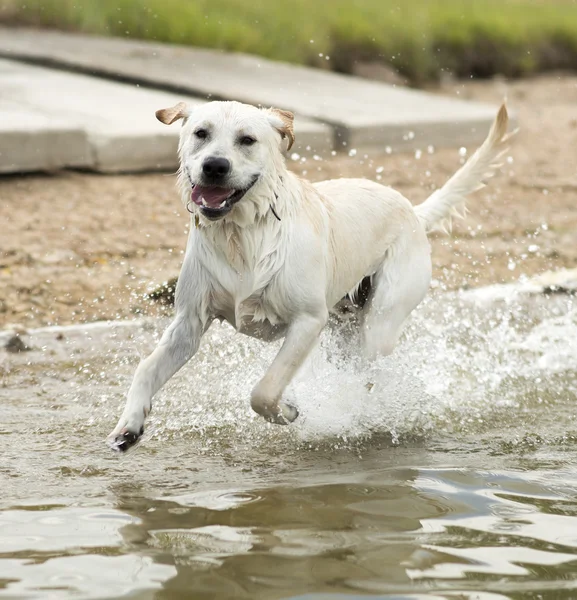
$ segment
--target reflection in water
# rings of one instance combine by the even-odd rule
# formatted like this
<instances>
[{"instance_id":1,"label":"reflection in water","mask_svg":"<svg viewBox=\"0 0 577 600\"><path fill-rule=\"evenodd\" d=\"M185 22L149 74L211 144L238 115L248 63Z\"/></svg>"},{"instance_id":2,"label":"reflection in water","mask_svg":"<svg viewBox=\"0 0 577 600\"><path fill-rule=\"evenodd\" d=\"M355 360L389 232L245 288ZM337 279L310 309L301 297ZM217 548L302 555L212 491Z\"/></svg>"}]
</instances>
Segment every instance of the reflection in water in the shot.
<instances>
[{"instance_id":1,"label":"reflection in water","mask_svg":"<svg viewBox=\"0 0 577 600\"><path fill-rule=\"evenodd\" d=\"M50 599L67 597L92 599L130 597L139 599L154 598L153 590L160 588L161 583L173 574L175 568L158 564L151 559L134 555L108 556L85 554L78 556L61 556L32 562L28 559L1 559L0 564L0 597ZM7 588L7 596L2 590L3 586Z\"/></svg>"},{"instance_id":2,"label":"reflection in water","mask_svg":"<svg viewBox=\"0 0 577 600\"><path fill-rule=\"evenodd\" d=\"M156 598L285 598L300 594L356 591L388 594L472 592L479 589L497 592L547 591L554 582L564 581L554 589L577 590L577 540L563 537L577 525L577 505L516 473L472 473L468 471L438 470L399 471L395 470L376 471L360 480L330 484L266 488L233 493L193 493L167 499L145 500L140 490L119 491L116 508L135 517L134 523L123 528L122 533L135 552L174 564L177 573L166 581ZM542 504L563 509L568 515L552 515ZM552 522L551 517L568 522Z\"/></svg>"},{"instance_id":3,"label":"reflection in water","mask_svg":"<svg viewBox=\"0 0 577 600\"><path fill-rule=\"evenodd\" d=\"M120 458L107 452L102 442L118 412L137 357L136 346L145 353L162 327L158 323L66 330L62 340L49 330L32 335L33 353L1 356L0 481L0 598L254 599L402 597L423 598L577 598L577 479L575 475L577 315L570 298L532 299L505 294L498 300L466 294L438 296L416 312L398 354L369 367L355 357L354 346L331 330L290 391L303 417L291 428L268 426L250 412L246 398L276 349L234 335L227 327L214 327L197 357L159 396L145 441L135 452Z\"/></svg>"},{"instance_id":4,"label":"reflection in water","mask_svg":"<svg viewBox=\"0 0 577 600\"><path fill-rule=\"evenodd\" d=\"M390 584L406 586L411 582L399 562L409 557L412 549L409 533L418 529L422 517L433 517L443 509L435 503L419 497L408 480L395 482L398 474L391 472L382 477L390 484L337 483L318 485L275 487L230 494L194 493L168 499L151 499L143 502L143 495L132 490L117 497L117 509L135 517L137 523L122 529L126 539L137 540L140 550L160 561L169 555L178 573L164 584L165 593L159 593L158 598L178 598L194 591L194 598L280 598L313 590L328 591L345 584L348 579L386 576Z\"/></svg>"}]
</instances>

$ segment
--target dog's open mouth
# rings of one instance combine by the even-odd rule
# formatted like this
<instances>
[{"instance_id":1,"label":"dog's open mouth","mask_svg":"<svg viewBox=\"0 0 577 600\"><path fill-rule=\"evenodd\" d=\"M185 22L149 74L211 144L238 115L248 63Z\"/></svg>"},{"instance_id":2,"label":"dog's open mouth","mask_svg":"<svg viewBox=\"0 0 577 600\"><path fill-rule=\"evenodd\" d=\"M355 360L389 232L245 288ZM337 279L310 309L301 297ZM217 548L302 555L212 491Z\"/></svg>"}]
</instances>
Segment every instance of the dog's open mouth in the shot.
<instances>
[{"instance_id":1,"label":"dog's open mouth","mask_svg":"<svg viewBox=\"0 0 577 600\"><path fill-rule=\"evenodd\" d=\"M258 179L258 175L253 178L249 185L242 189L235 189L213 186L203 186L196 184L192 184L191 200L200 208L202 214L209 219L214 220L218 219L226 215L232 208L254 185Z\"/></svg>"}]
</instances>

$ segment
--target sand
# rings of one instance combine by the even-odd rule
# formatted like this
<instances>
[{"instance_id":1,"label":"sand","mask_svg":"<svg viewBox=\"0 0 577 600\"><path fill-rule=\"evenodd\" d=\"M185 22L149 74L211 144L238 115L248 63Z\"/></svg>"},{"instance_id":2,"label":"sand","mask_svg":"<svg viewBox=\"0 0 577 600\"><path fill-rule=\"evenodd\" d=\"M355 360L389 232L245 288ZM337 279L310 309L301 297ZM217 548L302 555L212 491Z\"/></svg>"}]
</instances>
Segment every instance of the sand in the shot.
<instances>
[{"instance_id":1,"label":"sand","mask_svg":"<svg viewBox=\"0 0 577 600\"><path fill-rule=\"evenodd\" d=\"M0 178L0 329L17 326L23 328L54 324L62 325L106 319L124 319L168 310L147 299L145 294L179 272L189 224L188 215L180 203L171 174L106 176L64 171L58 174ZM517 112L521 129L513 144L501 174L470 200L467 221L457 222L451 236L433 236L434 283L436 289L453 289L513 281L548 270L577 265L577 77L560 74L512 82L498 81L446 83L436 92L498 103L506 94L510 108ZM289 161L292 170L312 180L343 176L368 177L401 190L414 204L422 201L459 167L465 149L438 149L424 147L418 152L409 154L383 153L368 155L340 156L325 160Z\"/></svg>"}]
</instances>

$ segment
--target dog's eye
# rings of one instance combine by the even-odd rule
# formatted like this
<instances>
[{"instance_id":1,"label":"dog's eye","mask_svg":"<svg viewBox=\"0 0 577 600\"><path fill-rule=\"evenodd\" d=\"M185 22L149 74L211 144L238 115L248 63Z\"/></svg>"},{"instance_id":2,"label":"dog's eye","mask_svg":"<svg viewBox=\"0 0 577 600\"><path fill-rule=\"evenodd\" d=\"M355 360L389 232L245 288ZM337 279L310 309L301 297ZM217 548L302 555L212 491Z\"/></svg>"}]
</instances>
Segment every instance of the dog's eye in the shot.
<instances>
[{"instance_id":1,"label":"dog's eye","mask_svg":"<svg viewBox=\"0 0 577 600\"><path fill-rule=\"evenodd\" d=\"M249 146L253 145L256 141L256 139L250 136L242 136L239 141L241 145Z\"/></svg>"},{"instance_id":2,"label":"dog's eye","mask_svg":"<svg viewBox=\"0 0 577 600\"><path fill-rule=\"evenodd\" d=\"M195 136L200 139L205 139L208 137L208 133L206 129L199 129L194 132L194 134Z\"/></svg>"}]
</instances>

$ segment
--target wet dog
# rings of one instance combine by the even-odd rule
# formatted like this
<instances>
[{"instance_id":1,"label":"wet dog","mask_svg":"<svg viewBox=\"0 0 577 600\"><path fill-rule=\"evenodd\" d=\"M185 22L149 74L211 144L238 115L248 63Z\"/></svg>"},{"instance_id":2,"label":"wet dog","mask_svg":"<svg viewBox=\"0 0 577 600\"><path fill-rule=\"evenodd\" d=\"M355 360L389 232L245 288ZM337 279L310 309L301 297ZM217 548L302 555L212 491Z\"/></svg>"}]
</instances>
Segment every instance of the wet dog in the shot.
<instances>
[{"instance_id":1,"label":"wet dog","mask_svg":"<svg viewBox=\"0 0 577 600\"><path fill-rule=\"evenodd\" d=\"M296 408L282 399L284 390L313 348L332 308L366 282L370 282L360 326L367 358L392 353L409 313L424 299L432 276L428 231L449 225L451 217L463 210L466 196L479 189L495 171L506 146L508 119L506 108L502 106L483 145L447 183L416 208L396 190L365 179L340 179L311 184L286 169L282 141L294 142L293 114L280 109L261 109L235 102L212 102L192 111L183 103L157 112L157 118L167 125L181 120L179 183L184 203L192 214L192 224L175 297L175 317L152 354L138 365L124 411L108 442L113 449L123 451L135 444L141 435L155 394L197 351L202 336L214 319L226 320L240 332L264 340L284 339L281 349L251 395L251 407L271 423L288 424L299 415Z\"/></svg>"}]
</instances>

